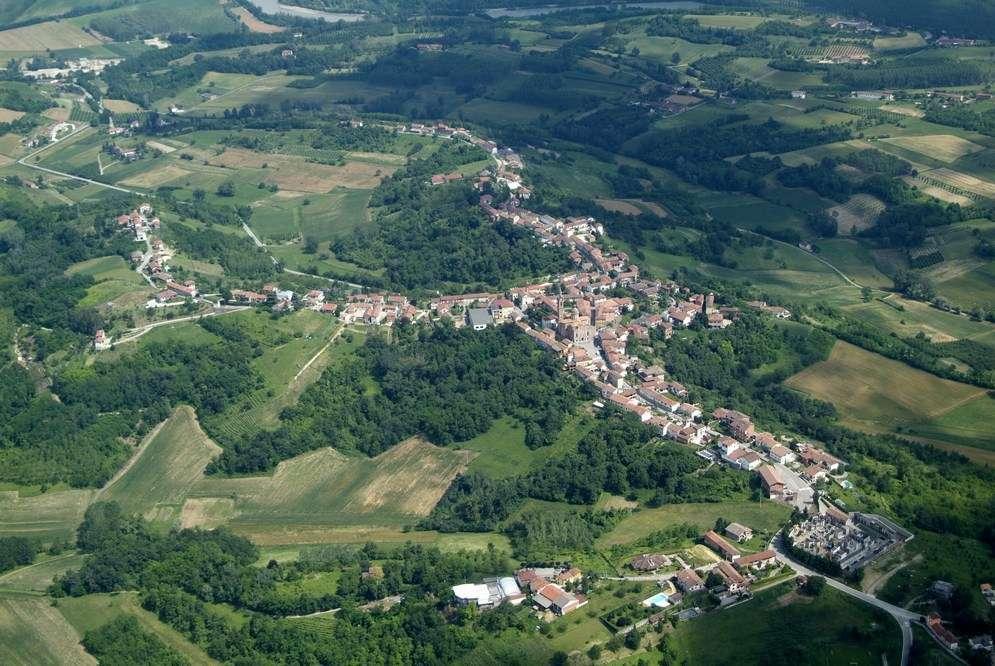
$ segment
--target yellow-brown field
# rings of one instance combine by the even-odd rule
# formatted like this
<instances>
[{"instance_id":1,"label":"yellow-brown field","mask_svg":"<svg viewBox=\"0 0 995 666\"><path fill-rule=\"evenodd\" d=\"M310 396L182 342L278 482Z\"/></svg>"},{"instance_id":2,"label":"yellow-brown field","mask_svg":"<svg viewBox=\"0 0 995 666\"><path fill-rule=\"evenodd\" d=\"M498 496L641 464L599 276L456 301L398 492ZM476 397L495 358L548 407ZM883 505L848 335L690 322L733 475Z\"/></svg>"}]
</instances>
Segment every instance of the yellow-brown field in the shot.
<instances>
[{"instance_id":1,"label":"yellow-brown field","mask_svg":"<svg viewBox=\"0 0 995 666\"><path fill-rule=\"evenodd\" d=\"M377 186L382 179L393 173L395 167L361 162L349 162L342 166L333 166L307 162L304 158L295 156L263 153L239 148L228 148L220 155L213 157L210 164L235 169L253 168L262 170L261 176L268 182L275 182L282 190L317 193L327 192L337 187L356 189L370 189Z\"/></svg>"}]
</instances>

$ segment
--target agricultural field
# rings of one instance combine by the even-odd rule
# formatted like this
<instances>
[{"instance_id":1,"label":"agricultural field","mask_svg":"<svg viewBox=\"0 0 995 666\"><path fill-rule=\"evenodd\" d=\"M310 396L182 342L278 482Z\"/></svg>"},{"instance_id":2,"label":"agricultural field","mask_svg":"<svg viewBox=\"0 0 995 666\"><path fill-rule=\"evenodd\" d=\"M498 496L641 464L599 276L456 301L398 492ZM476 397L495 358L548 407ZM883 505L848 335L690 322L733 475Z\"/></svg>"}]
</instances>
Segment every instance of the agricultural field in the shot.
<instances>
[{"instance_id":1,"label":"agricultural field","mask_svg":"<svg viewBox=\"0 0 995 666\"><path fill-rule=\"evenodd\" d=\"M155 523L170 527L179 523L183 500L202 477L203 467L222 451L200 428L192 408L185 406L179 408L144 441L134 459L96 495L99 501L117 501L126 512L138 514Z\"/></svg>"},{"instance_id":2,"label":"agricultural field","mask_svg":"<svg viewBox=\"0 0 995 666\"><path fill-rule=\"evenodd\" d=\"M238 18L250 31L267 34L283 32L285 29L279 26L266 23L256 18L253 14L243 7L235 7L232 11Z\"/></svg>"},{"instance_id":3,"label":"agricultural field","mask_svg":"<svg viewBox=\"0 0 995 666\"><path fill-rule=\"evenodd\" d=\"M79 274L93 277L95 284L88 288L87 295L80 303L85 306L98 306L117 301L126 296L132 297L131 300L145 301L153 292L152 288L118 255L97 258L75 264L65 271L70 275Z\"/></svg>"},{"instance_id":4,"label":"agricultural field","mask_svg":"<svg viewBox=\"0 0 995 666\"><path fill-rule=\"evenodd\" d=\"M79 524L96 491L95 490L58 490L30 496L22 496L17 490L0 492L0 536L24 536L46 541L67 541L72 539Z\"/></svg>"},{"instance_id":5,"label":"agricultural field","mask_svg":"<svg viewBox=\"0 0 995 666\"><path fill-rule=\"evenodd\" d=\"M229 526L259 544L312 543L324 530L347 527L400 527L428 514L457 475L467 467L470 454L436 447L417 439L411 439L374 458L347 456L331 449L315 451L281 463L271 477L253 477L233 479L207 478L196 485L184 513L200 510L199 504L206 498L235 498L230 505Z\"/></svg>"},{"instance_id":6,"label":"agricultural field","mask_svg":"<svg viewBox=\"0 0 995 666\"><path fill-rule=\"evenodd\" d=\"M856 299L853 303L842 306L844 311L872 325L904 337L914 336L921 331L934 342L948 342L961 339L974 339L979 341L992 342L994 329L989 324L943 311L921 302L903 298L895 293L882 300L873 300L867 304Z\"/></svg>"},{"instance_id":7,"label":"agricultural field","mask_svg":"<svg viewBox=\"0 0 995 666\"><path fill-rule=\"evenodd\" d=\"M305 388L315 381L330 363L353 352L363 342L364 334L343 329L332 318L309 311L298 312L282 321L281 337L275 338L252 335L264 332L268 323L264 315L251 310L231 316L232 320L242 325L242 330L257 339L263 346L264 352L253 361L253 366L265 379L264 386L247 395L220 414L212 415L210 423L212 430L233 438L246 436L264 428L276 426L279 414L285 407L294 404Z\"/></svg>"},{"instance_id":8,"label":"agricultural field","mask_svg":"<svg viewBox=\"0 0 995 666\"><path fill-rule=\"evenodd\" d=\"M102 44L101 40L68 21L50 21L23 27L0 31L0 54L3 58L22 57L44 53L49 50L74 49Z\"/></svg>"},{"instance_id":9,"label":"agricultural field","mask_svg":"<svg viewBox=\"0 0 995 666\"><path fill-rule=\"evenodd\" d=\"M55 614L69 623L68 629L82 635L91 630L99 628L121 615L130 615L137 619L144 630L150 632L188 661L192 665L213 665L219 663L212 659L199 647L190 642L176 630L160 621L154 614L142 608L137 592L122 592L111 594L93 594L81 597L69 597L58 600L51 609Z\"/></svg>"},{"instance_id":10,"label":"agricultural field","mask_svg":"<svg viewBox=\"0 0 995 666\"><path fill-rule=\"evenodd\" d=\"M948 444L988 448L992 446L991 440L952 436L958 427L966 433L986 431L995 415L995 401L988 397L983 389L943 379L838 340L828 359L815 364L786 380L786 385L833 404L839 409L841 423L850 427L871 432L914 432L922 425L938 441Z\"/></svg>"},{"instance_id":11,"label":"agricultural field","mask_svg":"<svg viewBox=\"0 0 995 666\"><path fill-rule=\"evenodd\" d=\"M876 51L900 50L904 49L919 48L925 45L926 41L920 33L913 31L908 31L905 35L892 37L878 37L873 40L873 46Z\"/></svg>"},{"instance_id":12,"label":"agricultural field","mask_svg":"<svg viewBox=\"0 0 995 666\"><path fill-rule=\"evenodd\" d=\"M55 577L61 575L70 570L79 568L85 556L72 552L50 556L46 554L40 555L33 564L18 568L0 575L0 595L6 593L22 595L27 594L44 594L54 581Z\"/></svg>"},{"instance_id":13,"label":"agricultural field","mask_svg":"<svg viewBox=\"0 0 995 666\"><path fill-rule=\"evenodd\" d=\"M877 218L885 209L885 203L870 194L861 193L853 196L845 203L828 208L825 212L837 221L838 231L841 235L853 235L874 225Z\"/></svg>"},{"instance_id":14,"label":"agricultural field","mask_svg":"<svg viewBox=\"0 0 995 666\"><path fill-rule=\"evenodd\" d=\"M950 164L968 155L985 150L985 147L951 134L942 135L927 135L905 136L881 139L880 142L887 143L926 157Z\"/></svg>"},{"instance_id":15,"label":"agricultural field","mask_svg":"<svg viewBox=\"0 0 995 666\"><path fill-rule=\"evenodd\" d=\"M671 644L679 659L687 659L691 663L725 664L763 663L767 660L783 659L790 663L823 664L856 664L876 666L884 662L899 663L901 640L899 628L889 616L828 587L817 597L807 597L796 592L794 582L788 582L758 593L753 600L718 613L712 613L678 625L671 637ZM861 632L861 640L853 640L852 634L855 629Z\"/></svg>"},{"instance_id":16,"label":"agricultural field","mask_svg":"<svg viewBox=\"0 0 995 666\"><path fill-rule=\"evenodd\" d=\"M83 666L96 665L97 661L85 651L79 643L81 636L52 605L50 601L42 597L0 595L0 662L13 666Z\"/></svg>"},{"instance_id":17,"label":"agricultural field","mask_svg":"<svg viewBox=\"0 0 995 666\"><path fill-rule=\"evenodd\" d=\"M893 287L893 280L877 266L872 251L858 241L844 238L833 239L820 239L817 244L818 256L828 261L855 282L863 286L880 289Z\"/></svg>"},{"instance_id":18,"label":"agricultural field","mask_svg":"<svg viewBox=\"0 0 995 666\"><path fill-rule=\"evenodd\" d=\"M699 15L689 14L684 18L696 20L701 25L707 27L740 29L743 30L752 30L767 20L766 17L758 15L734 14L707 14Z\"/></svg>"}]
</instances>

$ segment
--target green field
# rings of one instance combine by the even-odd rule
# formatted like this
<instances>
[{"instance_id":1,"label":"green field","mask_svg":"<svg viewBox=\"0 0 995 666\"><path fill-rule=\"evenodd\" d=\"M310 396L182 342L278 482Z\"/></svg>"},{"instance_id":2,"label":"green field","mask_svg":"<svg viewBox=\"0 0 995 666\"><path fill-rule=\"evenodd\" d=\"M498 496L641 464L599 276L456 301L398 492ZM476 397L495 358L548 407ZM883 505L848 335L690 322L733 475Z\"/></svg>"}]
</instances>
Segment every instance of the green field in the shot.
<instances>
[{"instance_id":1,"label":"green field","mask_svg":"<svg viewBox=\"0 0 995 666\"><path fill-rule=\"evenodd\" d=\"M15 535L36 538L43 541L67 541L72 539L86 509L96 491L92 490L64 490L49 492L34 496L20 497L17 491L8 491L0 492L0 535L7 536Z\"/></svg>"},{"instance_id":2,"label":"green field","mask_svg":"<svg viewBox=\"0 0 995 666\"><path fill-rule=\"evenodd\" d=\"M79 643L81 636L51 604L49 600L39 597L0 595L0 662L12 666L39 666L96 665L96 660L85 652Z\"/></svg>"},{"instance_id":3,"label":"green field","mask_svg":"<svg viewBox=\"0 0 995 666\"><path fill-rule=\"evenodd\" d=\"M642 32L634 32L626 36L626 49L638 48L640 56L648 59L670 65L672 54L676 52L680 55L680 64L684 65L704 57L708 57L731 51L731 47L720 44L702 44L694 43L674 37L663 37L649 36Z\"/></svg>"},{"instance_id":4,"label":"green field","mask_svg":"<svg viewBox=\"0 0 995 666\"><path fill-rule=\"evenodd\" d=\"M828 359L807 368L784 382L789 386L834 404L840 412L842 424L872 432L895 432L922 435L929 432L929 438L943 444L988 449L995 447L995 442L990 435L990 424L995 415L995 401L980 388L943 379L838 340Z\"/></svg>"},{"instance_id":5,"label":"green field","mask_svg":"<svg viewBox=\"0 0 995 666\"><path fill-rule=\"evenodd\" d=\"M211 416L209 422L211 429L232 438L245 436L262 428L276 426L280 410L294 403L304 389L316 380L322 371L334 360L346 356L356 349L364 340L364 334L351 331L342 336L343 331L336 321L330 317L306 310L281 319L278 326L274 326L268 315L254 310L248 310L229 317L228 321L239 325L240 330L262 345L263 353L252 361L252 365L265 380L264 385L255 391L246 395L219 414Z\"/></svg>"},{"instance_id":6,"label":"green field","mask_svg":"<svg viewBox=\"0 0 995 666\"><path fill-rule=\"evenodd\" d=\"M130 300L143 301L153 293L152 288L119 256L100 257L75 264L65 271L70 275L78 274L91 276L96 283L87 289L87 293L80 303L81 306L97 306L107 304L128 295Z\"/></svg>"},{"instance_id":7,"label":"green field","mask_svg":"<svg viewBox=\"0 0 995 666\"><path fill-rule=\"evenodd\" d=\"M283 198L271 198L259 203L253 210L250 225L255 233L264 241L277 241L298 240L302 238L313 238L321 242L326 242L367 223L369 218L366 208L369 198L369 190L336 189L324 197L316 198L301 195Z\"/></svg>"},{"instance_id":8,"label":"green field","mask_svg":"<svg viewBox=\"0 0 995 666\"><path fill-rule=\"evenodd\" d=\"M878 666L884 662L896 664L900 661L901 638L899 628L888 615L828 587L817 598L805 597L794 591L794 583L789 582L759 593L747 603L680 624L672 635L671 643L678 658L693 663L711 664L716 666L756 663L852 664ZM853 638L858 630L860 639Z\"/></svg>"},{"instance_id":9,"label":"green field","mask_svg":"<svg viewBox=\"0 0 995 666\"><path fill-rule=\"evenodd\" d=\"M713 528L717 518L723 518L731 522L738 522L759 531L774 532L786 522L791 510L783 505L767 501L758 503L750 502L723 502L699 504L677 504L649 509L640 509L625 518L610 531L598 538L595 547L604 548L631 543L651 533L673 525L687 522L696 525L703 531Z\"/></svg>"},{"instance_id":10,"label":"green field","mask_svg":"<svg viewBox=\"0 0 995 666\"><path fill-rule=\"evenodd\" d=\"M856 298L852 304L843 308L846 313L889 332L893 332L903 337L913 336L921 331L936 343L962 339L974 339L987 344L995 343L995 329L991 324L977 321L940 310L920 301L909 300L893 294L887 297L887 302L873 300L869 303L860 302Z\"/></svg>"},{"instance_id":11,"label":"green field","mask_svg":"<svg viewBox=\"0 0 995 666\"><path fill-rule=\"evenodd\" d=\"M193 665L206 665L219 663L212 659L199 647L190 642L176 630L160 621L154 614L142 608L137 593L129 592L107 594L92 594L81 597L72 597L59 599L52 610L64 617L75 631L80 635L103 626L120 615L130 615L136 618L144 630L153 634L173 650L181 655Z\"/></svg>"},{"instance_id":12,"label":"green field","mask_svg":"<svg viewBox=\"0 0 995 666\"><path fill-rule=\"evenodd\" d=\"M124 474L113 480L99 493L98 500L118 502L126 512L139 514L154 522L170 527L178 525L184 500L194 485L200 480L204 466L220 452L220 447L210 441L200 429L193 408L180 406L161 426L156 434L143 443L143 450Z\"/></svg>"},{"instance_id":13,"label":"green field","mask_svg":"<svg viewBox=\"0 0 995 666\"><path fill-rule=\"evenodd\" d=\"M42 54L49 50L72 49L100 44L99 40L70 22L64 21L50 21L8 30L0 30L0 56L6 59L14 57L25 57L34 54Z\"/></svg>"},{"instance_id":14,"label":"green field","mask_svg":"<svg viewBox=\"0 0 995 666\"><path fill-rule=\"evenodd\" d=\"M577 414L568 419L556 442L549 446L531 450L526 446L524 429L511 418L505 417L496 421L488 431L471 440L457 444L458 448L473 451L476 455L469 467L470 471L478 472L494 478L502 478L521 474L540 466L545 461L553 457L558 457L575 448L580 439L592 428L593 423L585 414Z\"/></svg>"},{"instance_id":15,"label":"green field","mask_svg":"<svg viewBox=\"0 0 995 666\"><path fill-rule=\"evenodd\" d=\"M44 594L53 582L55 577L80 566L84 559L82 555L71 552L53 556L45 554L38 556L35 563L8 572L0 576L0 593L33 594Z\"/></svg>"}]
</instances>

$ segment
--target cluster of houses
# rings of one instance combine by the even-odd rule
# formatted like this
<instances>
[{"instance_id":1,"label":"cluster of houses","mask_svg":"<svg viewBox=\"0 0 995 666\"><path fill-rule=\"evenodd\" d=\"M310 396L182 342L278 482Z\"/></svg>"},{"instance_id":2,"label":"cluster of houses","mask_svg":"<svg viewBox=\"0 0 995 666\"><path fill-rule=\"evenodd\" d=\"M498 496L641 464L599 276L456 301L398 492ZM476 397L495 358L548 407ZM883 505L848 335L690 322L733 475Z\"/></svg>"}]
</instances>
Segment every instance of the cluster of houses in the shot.
<instances>
[{"instance_id":1,"label":"cluster of houses","mask_svg":"<svg viewBox=\"0 0 995 666\"><path fill-rule=\"evenodd\" d=\"M528 598L538 614L549 617L562 616L570 613L584 606L588 601L584 595L567 591L564 586L574 585L582 581L583 575L579 569L573 568L524 568L517 571L513 577L507 577L487 579L480 583L465 583L451 587L457 603L464 605L473 604L484 610L494 608L503 603L508 603L515 606L520 605Z\"/></svg>"},{"instance_id":2,"label":"cluster of houses","mask_svg":"<svg viewBox=\"0 0 995 666\"><path fill-rule=\"evenodd\" d=\"M663 591L643 601L643 605L664 608L680 604L687 595L707 590L718 598L721 606L732 603L748 592L751 586L762 576L764 571L776 568L778 564L776 553L770 549L745 555L731 542L740 543L753 539L753 532L749 527L734 522L727 525L724 530L724 536L711 529L702 535L701 542L718 556L716 562L695 568L689 565L677 554L642 554L630 560L629 567L638 572L649 573L677 566L673 576L660 582ZM717 577L707 584L711 574Z\"/></svg>"},{"instance_id":3,"label":"cluster of houses","mask_svg":"<svg viewBox=\"0 0 995 666\"><path fill-rule=\"evenodd\" d=\"M114 219L119 229L126 229L134 232L136 242L147 242L149 231L159 229L161 225L160 219L153 215L152 205L148 203L143 203L137 208L128 213L123 214Z\"/></svg>"},{"instance_id":4,"label":"cluster of houses","mask_svg":"<svg viewBox=\"0 0 995 666\"><path fill-rule=\"evenodd\" d=\"M957 636L945 626L942 616L937 612L931 612L925 618L926 628L938 642L950 651L957 652L964 646L965 641ZM990 634L981 634L966 638L966 647L970 653L991 653L993 649L993 642ZM952 600L957 586L950 582L941 580L935 580L930 587L930 592L933 597L940 601L948 603ZM985 583L980 586L982 597L991 605L995 605L995 593L989 583ZM978 663L988 663L982 658Z\"/></svg>"},{"instance_id":5,"label":"cluster of houses","mask_svg":"<svg viewBox=\"0 0 995 666\"><path fill-rule=\"evenodd\" d=\"M132 232L136 242L145 242L149 250L145 253L138 251L132 252L130 257L137 270L151 284L162 287L145 305L149 308L163 307L178 304L198 296L197 284L193 279L180 280L173 277L166 262L172 257L172 252L159 237L152 237L151 232L158 230L161 225L160 219L155 215L151 204L146 202L130 212L120 215L115 219L119 229Z\"/></svg>"},{"instance_id":6,"label":"cluster of houses","mask_svg":"<svg viewBox=\"0 0 995 666\"><path fill-rule=\"evenodd\" d=\"M34 69L29 68L29 59L21 62L20 72L25 78L43 81L53 81L71 76L80 73L90 73L99 75L106 67L116 65L122 62L122 58L91 58L84 57L64 61L62 67L50 67Z\"/></svg>"},{"instance_id":7,"label":"cluster of houses","mask_svg":"<svg viewBox=\"0 0 995 666\"><path fill-rule=\"evenodd\" d=\"M847 572L859 569L912 539L912 534L886 518L875 514L849 513L828 502L820 501L820 511L790 528L787 537L793 547L809 554L838 564L842 571Z\"/></svg>"}]
</instances>

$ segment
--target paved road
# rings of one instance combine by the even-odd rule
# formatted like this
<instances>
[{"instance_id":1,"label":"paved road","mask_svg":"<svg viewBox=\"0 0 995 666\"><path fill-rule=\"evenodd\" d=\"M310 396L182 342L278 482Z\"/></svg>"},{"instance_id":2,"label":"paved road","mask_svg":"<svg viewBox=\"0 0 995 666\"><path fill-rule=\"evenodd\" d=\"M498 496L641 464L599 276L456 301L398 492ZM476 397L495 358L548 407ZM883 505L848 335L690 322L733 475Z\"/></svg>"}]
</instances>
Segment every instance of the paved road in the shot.
<instances>
[{"instance_id":1,"label":"paved road","mask_svg":"<svg viewBox=\"0 0 995 666\"><path fill-rule=\"evenodd\" d=\"M23 166L50 174L75 180L117 191L130 194L142 195L143 193L136 191L68 173L52 169L27 162L27 160L72 137L89 128L89 125L86 125L66 136L50 143L18 160L17 163Z\"/></svg>"},{"instance_id":2,"label":"paved road","mask_svg":"<svg viewBox=\"0 0 995 666\"><path fill-rule=\"evenodd\" d=\"M284 272L300 276L315 278L336 284L342 284L354 289L360 290L365 288L364 285L353 283L343 280L331 278L324 276L297 271L284 267Z\"/></svg>"},{"instance_id":3,"label":"paved road","mask_svg":"<svg viewBox=\"0 0 995 666\"><path fill-rule=\"evenodd\" d=\"M797 573L808 576L816 575L824 577L827 584L837 590L882 610L892 616L900 626L902 637L902 651L901 666L908 666L913 637L911 623L919 621L921 615L881 600L868 593L858 590L832 578L826 576L808 568L788 555L784 548L783 541L779 533L771 544L777 554L778 561L788 565Z\"/></svg>"}]
</instances>

